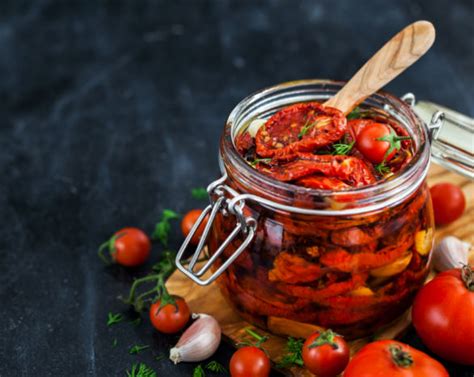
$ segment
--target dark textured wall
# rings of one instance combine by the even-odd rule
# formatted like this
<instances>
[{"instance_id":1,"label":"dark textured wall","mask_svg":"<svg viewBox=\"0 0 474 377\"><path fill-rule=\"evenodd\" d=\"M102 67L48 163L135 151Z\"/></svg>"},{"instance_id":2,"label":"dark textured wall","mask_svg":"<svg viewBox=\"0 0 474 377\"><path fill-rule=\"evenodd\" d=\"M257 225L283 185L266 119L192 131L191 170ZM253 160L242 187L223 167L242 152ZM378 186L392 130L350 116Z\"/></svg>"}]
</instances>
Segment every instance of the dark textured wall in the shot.
<instances>
[{"instance_id":1,"label":"dark textured wall","mask_svg":"<svg viewBox=\"0 0 474 377\"><path fill-rule=\"evenodd\" d=\"M166 351L176 338L155 334L146 321L137 327L127 324L106 328L106 313L124 310L116 296L125 293L135 273L104 268L95 256L96 246L122 225L136 225L150 232L163 207L182 212L202 204L190 198L190 187L204 186L217 175L216 150L223 123L235 104L252 91L279 82L302 78L325 78L346 79L387 39L409 22L424 18L434 22L438 31L437 42L429 54L387 88L399 95L411 91L417 95L474 116L473 1L289 1L140 1L119 2L111 0L69 1L4 1L0 2L0 217L0 376L123 376L130 364L141 359L155 368L160 376L190 376L194 365L172 366L168 361L155 362L152 356ZM129 355L127 349L135 343L154 345L138 357ZM232 349L222 345L215 358L226 364ZM452 366L453 376L472 376L474 372ZM181 239L176 229L170 245L176 250ZM405 340L422 347L412 330ZM155 247L153 261L162 249Z\"/></svg>"}]
</instances>

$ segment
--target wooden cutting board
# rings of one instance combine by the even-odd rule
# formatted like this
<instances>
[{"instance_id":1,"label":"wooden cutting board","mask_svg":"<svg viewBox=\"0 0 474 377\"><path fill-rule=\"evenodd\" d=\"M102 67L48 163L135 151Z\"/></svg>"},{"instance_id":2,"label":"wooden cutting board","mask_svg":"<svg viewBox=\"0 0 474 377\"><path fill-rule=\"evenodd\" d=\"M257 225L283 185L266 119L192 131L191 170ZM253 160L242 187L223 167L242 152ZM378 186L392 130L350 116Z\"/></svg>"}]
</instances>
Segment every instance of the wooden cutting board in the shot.
<instances>
[{"instance_id":1,"label":"wooden cutting board","mask_svg":"<svg viewBox=\"0 0 474 377\"><path fill-rule=\"evenodd\" d=\"M221 325L225 339L235 344L249 338L244 329L252 326L241 318L225 300L216 283L203 287L197 285L177 270L166 283L170 292L184 297L188 303L193 313L203 312L213 315ZM454 235L466 241L474 244L474 182L462 176L452 173L437 165L432 164L427 181L431 185L442 182L450 182L460 186L466 195L467 207L463 217L451 224L436 230L436 236L438 240L447 235ZM282 319L274 318L268 322L273 334L257 329L258 333L269 337L264 346L272 360L278 362L285 353L286 337L289 334L296 337L304 338L318 328L316 326L308 325ZM351 355L372 339L392 339L400 336L410 323L410 315L408 311L396 321L383 330L377 333L370 339L360 339L350 343ZM313 376L303 368L294 367L281 372L288 376ZM285 334L280 336L275 334Z\"/></svg>"}]
</instances>

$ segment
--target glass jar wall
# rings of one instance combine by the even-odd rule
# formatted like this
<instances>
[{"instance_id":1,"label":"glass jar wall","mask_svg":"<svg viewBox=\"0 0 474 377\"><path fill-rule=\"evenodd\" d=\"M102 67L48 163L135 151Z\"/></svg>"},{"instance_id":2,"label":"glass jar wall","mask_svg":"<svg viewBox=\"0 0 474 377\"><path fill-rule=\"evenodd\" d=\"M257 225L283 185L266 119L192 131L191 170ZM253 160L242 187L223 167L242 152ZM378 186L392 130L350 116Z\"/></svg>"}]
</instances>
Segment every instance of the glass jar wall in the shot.
<instances>
[{"instance_id":1,"label":"glass jar wall","mask_svg":"<svg viewBox=\"0 0 474 377\"><path fill-rule=\"evenodd\" d=\"M272 319L281 318L330 328L350 338L362 337L391 322L409 307L414 295L426 278L433 239L433 218L429 191L424 181L429 161L429 146L424 126L407 105L395 97L380 92L365 101L375 111L394 118L405 127L412 137L415 147L415 154L409 165L395 177L376 185L342 192L309 189L275 181L255 171L236 152L233 140L255 118L267 118L284 106L310 100L323 100L338 90L342 84L328 81L304 81L280 85L257 93L242 101L230 115L221 142L221 168L227 176L225 184L236 192L250 194L243 207L244 216L256 219L255 237L247 248L218 279L222 292L243 317L256 325L266 328ZM235 227L235 218L219 213L212 226L208 247L211 254L222 244ZM217 260L218 267L238 248L242 240L235 239ZM252 198L264 198L263 202Z\"/></svg>"}]
</instances>

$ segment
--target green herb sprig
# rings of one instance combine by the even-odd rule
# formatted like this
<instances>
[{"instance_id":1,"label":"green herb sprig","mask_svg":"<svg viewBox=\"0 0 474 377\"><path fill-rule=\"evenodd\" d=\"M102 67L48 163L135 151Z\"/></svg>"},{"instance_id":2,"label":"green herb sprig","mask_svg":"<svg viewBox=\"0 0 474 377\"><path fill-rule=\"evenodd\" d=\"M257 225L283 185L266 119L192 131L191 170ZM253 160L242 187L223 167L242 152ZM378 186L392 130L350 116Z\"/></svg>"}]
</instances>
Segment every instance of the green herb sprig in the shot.
<instances>
[{"instance_id":1,"label":"green herb sprig","mask_svg":"<svg viewBox=\"0 0 474 377\"><path fill-rule=\"evenodd\" d=\"M155 361L160 361L166 358L165 354L161 353L159 354L155 357Z\"/></svg>"},{"instance_id":2,"label":"green herb sprig","mask_svg":"<svg viewBox=\"0 0 474 377\"><path fill-rule=\"evenodd\" d=\"M124 319L123 315L120 313L114 314L111 312L109 312L108 315L107 322L107 326L111 326L118 323L122 322Z\"/></svg>"},{"instance_id":3,"label":"green herb sprig","mask_svg":"<svg viewBox=\"0 0 474 377\"><path fill-rule=\"evenodd\" d=\"M347 116L347 120L357 119L361 117L361 110L358 106L352 110Z\"/></svg>"},{"instance_id":4,"label":"green herb sprig","mask_svg":"<svg viewBox=\"0 0 474 377\"><path fill-rule=\"evenodd\" d=\"M271 162L272 160L272 158L257 158L250 162L250 164L253 168L254 167L259 163L263 163L267 164Z\"/></svg>"},{"instance_id":5,"label":"green herb sprig","mask_svg":"<svg viewBox=\"0 0 474 377\"><path fill-rule=\"evenodd\" d=\"M138 354L144 350L150 348L150 346L148 345L141 345L143 346L137 345L133 345L129 350L129 354L134 355L134 354Z\"/></svg>"},{"instance_id":6,"label":"green herb sprig","mask_svg":"<svg viewBox=\"0 0 474 377\"><path fill-rule=\"evenodd\" d=\"M207 190L205 188L199 187L201 188L193 188L191 191L192 197L196 199L201 200L206 199L208 196Z\"/></svg>"},{"instance_id":7,"label":"green herb sprig","mask_svg":"<svg viewBox=\"0 0 474 377\"><path fill-rule=\"evenodd\" d=\"M159 240L163 245L167 248L168 242L169 233L171 229L170 220L177 219L180 217L177 213L169 209L165 209L162 213L161 219L156 225L154 231L150 237L154 240Z\"/></svg>"},{"instance_id":8,"label":"green herb sprig","mask_svg":"<svg viewBox=\"0 0 474 377\"><path fill-rule=\"evenodd\" d=\"M205 377L205 372L201 365L198 365L198 366L194 368L193 375L193 377Z\"/></svg>"},{"instance_id":9,"label":"green herb sprig","mask_svg":"<svg viewBox=\"0 0 474 377\"><path fill-rule=\"evenodd\" d=\"M383 175L387 174L391 172L390 168L385 164L385 161L382 161L382 162L376 165L375 168L379 174Z\"/></svg>"},{"instance_id":10,"label":"green herb sprig","mask_svg":"<svg viewBox=\"0 0 474 377\"><path fill-rule=\"evenodd\" d=\"M210 361L205 367L206 369L216 373L228 373L227 369L221 364L219 362L215 361Z\"/></svg>"},{"instance_id":11,"label":"green herb sprig","mask_svg":"<svg viewBox=\"0 0 474 377\"><path fill-rule=\"evenodd\" d=\"M304 342L302 339L296 339L289 336L286 346L286 353L280 361L278 362L277 367L280 368L287 368L293 365L303 366L304 365L302 357L302 349Z\"/></svg>"},{"instance_id":12,"label":"green herb sprig","mask_svg":"<svg viewBox=\"0 0 474 377\"><path fill-rule=\"evenodd\" d=\"M134 364L131 369L132 370L125 372L127 373L127 377L157 377L156 372L145 364L141 363L139 364Z\"/></svg>"},{"instance_id":13,"label":"green herb sprig","mask_svg":"<svg viewBox=\"0 0 474 377\"><path fill-rule=\"evenodd\" d=\"M333 145L334 151L333 155L347 155L352 149L355 143L354 141L348 144L342 143L338 143Z\"/></svg>"}]
</instances>

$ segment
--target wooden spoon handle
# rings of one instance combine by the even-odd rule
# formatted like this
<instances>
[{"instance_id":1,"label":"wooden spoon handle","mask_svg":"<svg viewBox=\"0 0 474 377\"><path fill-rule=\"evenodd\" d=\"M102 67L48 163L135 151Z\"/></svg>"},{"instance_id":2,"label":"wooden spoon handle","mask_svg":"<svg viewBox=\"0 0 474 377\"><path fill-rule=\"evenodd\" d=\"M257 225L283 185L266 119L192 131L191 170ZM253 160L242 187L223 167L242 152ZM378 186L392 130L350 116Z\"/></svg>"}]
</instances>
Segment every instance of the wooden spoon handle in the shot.
<instances>
[{"instance_id":1,"label":"wooden spoon handle","mask_svg":"<svg viewBox=\"0 0 474 377\"><path fill-rule=\"evenodd\" d=\"M369 96L379 90L425 54L432 45L435 39L435 30L433 25L427 21L418 21L403 29L389 41L368 61L365 64L336 95L329 99L324 105L337 108L347 115L350 111Z\"/></svg>"}]
</instances>

